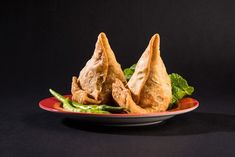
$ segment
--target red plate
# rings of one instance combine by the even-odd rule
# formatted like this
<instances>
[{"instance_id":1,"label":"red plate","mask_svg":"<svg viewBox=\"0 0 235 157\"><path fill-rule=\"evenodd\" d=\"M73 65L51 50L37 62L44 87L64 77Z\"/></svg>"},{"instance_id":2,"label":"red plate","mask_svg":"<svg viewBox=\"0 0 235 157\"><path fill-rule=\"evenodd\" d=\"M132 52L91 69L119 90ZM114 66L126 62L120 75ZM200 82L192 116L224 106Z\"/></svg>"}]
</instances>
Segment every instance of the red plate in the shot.
<instances>
[{"instance_id":1,"label":"red plate","mask_svg":"<svg viewBox=\"0 0 235 157\"><path fill-rule=\"evenodd\" d=\"M39 103L40 108L41 108L47 111L64 114L68 116L71 116L76 118L79 120L87 122L99 124L104 125L126 126L132 126L147 125L156 124L173 117L176 115L183 114L194 110L199 106L199 102L195 99L191 98L183 98L179 103L177 108L163 112L144 114L104 114L84 113L72 112L64 110L61 106L59 101L53 97L52 97L41 100ZM70 95L66 95L66 97L71 97Z\"/></svg>"}]
</instances>

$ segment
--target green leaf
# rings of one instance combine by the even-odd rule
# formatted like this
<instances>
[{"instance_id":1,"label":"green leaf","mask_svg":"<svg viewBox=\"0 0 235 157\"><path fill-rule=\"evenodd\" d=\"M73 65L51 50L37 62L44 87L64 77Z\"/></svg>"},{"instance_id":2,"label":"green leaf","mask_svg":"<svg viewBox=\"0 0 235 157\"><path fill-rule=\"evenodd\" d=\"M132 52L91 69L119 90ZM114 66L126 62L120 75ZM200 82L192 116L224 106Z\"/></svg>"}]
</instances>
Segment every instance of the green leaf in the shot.
<instances>
[{"instance_id":1,"label":"green leaf","mask_svg":"<svg viewBox=\"0 0 235 157\"><path fill-rule=\"evenodd\" d=\"M137 64L133 64L130 68L131 70L135 71L136 65Z\"/></svg>"},{"instance_id":2,"label":"green leaf","mask_svg":"<svg viewBox=\"0 0 235 157\"><path fill-rule=\"evenodd\" d=\"M178 102L179 100L188 95L192 95L192 94L194 91L194 87L188 85L187 81L181 76L179 74L173 73L169 75L169 76L171 80L172 90L172 100L171 104L174 104Z\"/></svg>"},{"instance_id":3,"label":"green leaf","mask_svg":"<svg viewBox=\"0 0 235 157\"><path fill-rule=\"evenodd\" d=\"M129 68L124 69L124 74L127 81L129 81L135 70L136 64L134 64Z\"/></svg>"}]
</instances>

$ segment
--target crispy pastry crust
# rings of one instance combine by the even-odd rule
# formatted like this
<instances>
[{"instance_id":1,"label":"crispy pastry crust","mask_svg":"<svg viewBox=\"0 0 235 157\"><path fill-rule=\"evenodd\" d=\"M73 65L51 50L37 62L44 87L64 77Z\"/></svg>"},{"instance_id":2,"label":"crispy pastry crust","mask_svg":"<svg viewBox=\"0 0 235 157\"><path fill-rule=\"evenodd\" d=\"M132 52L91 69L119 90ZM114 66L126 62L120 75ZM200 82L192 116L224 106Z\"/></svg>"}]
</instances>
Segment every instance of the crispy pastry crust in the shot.
<instances>
[{"instance_id":1,"label":"crispy pastry crust","mask_svg":"<svg viewBox=\"0 0 235 157\"><path fill-rule=\"evenodd\" d=\"M166 111L171 101L172 94L171 89L171 84L170 79L167 72L164 64L160 56L160 52L159 48L160 42L160 38L158 34L155 34L151 39L148 46L137 63L135 71L133 75L128 83L128 88L119 87L119 91L123 93L129 93L124 91L128 90L132 93L132 97L128 96L131 94L125 94L125 102L123 96L118 98L117 95L118 87L116 86L121 86L121 83L116 81L113 87L113 96L116 102L120 105L125 106L123 103L124 102L128 103L126 105L131 113L136 113L157 112ZM136 110L136 106L139 106L141 109ZM128 100L133 98L133 100Z\"/></svg>"},{"instance_id":2,"label":"crispy pastry crust","mask_svg":"<svg viewBox=\"0 0 235 157\"><path fill-rule=\"evenodd\" d=\"M87 62L85 66L81 71L78 79L75 77L73 77L71 90L72 94L72 99L80 103L85 104L96 104L107 103L111 101L112 99L111 95L112 89L112 84L116 78L120 79L123 83L126 83L126 81L122 70L120 65L116 60L115 56L110 46L107 38L105 34L104 33L100 33L97 40L95 49L92 58Z\"/></svg>"}]
</instances>

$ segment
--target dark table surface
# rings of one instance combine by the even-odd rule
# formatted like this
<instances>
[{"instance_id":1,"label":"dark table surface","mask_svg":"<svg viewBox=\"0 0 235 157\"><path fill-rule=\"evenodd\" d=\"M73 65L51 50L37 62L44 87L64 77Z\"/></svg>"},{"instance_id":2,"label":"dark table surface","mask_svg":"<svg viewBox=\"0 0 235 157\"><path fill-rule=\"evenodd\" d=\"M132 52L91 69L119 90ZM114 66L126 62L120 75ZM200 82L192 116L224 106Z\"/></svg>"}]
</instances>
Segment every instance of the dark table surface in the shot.
<instances>
[{"instance_id":1,"label":"dark table surface","mask_svg":"<svg viewBox=\"0 0 235 157\"><path fill-rule=\"evenodd\" d=\"M214 98L200 98L200 106L197 110L187 114L177 116L160 125L156 125L140 127L123 128L85 125L61 115L54 114L40 109L37 102L46 95L41 95L33 94L23 94L10 99L10 97L1 102L0 119L0 157L21 156L87 156L149 156L211 156L234 156L235 132L235 108L232 96L226 96Z\"/></svg>"}]
</instances>

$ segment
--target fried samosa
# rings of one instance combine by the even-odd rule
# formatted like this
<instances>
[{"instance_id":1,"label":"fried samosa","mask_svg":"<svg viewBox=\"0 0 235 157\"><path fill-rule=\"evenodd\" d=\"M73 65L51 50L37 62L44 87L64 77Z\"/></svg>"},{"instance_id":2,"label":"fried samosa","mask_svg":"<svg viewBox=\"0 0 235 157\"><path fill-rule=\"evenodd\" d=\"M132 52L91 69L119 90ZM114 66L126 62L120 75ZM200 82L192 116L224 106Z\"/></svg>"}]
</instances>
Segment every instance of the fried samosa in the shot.
<instances>
[{"instance_id":1,"label":"fried samosa","mask_svg":"<svg viewBox=\"0 0 235 157\"><path fill-rule=\"evenodd\" d=\"M113 86L113 96L116 102L121 106L126 106L128 110L132 113L140 113L157 112L166 111L171 101L172 96L171 87L171 82L167 72L164 64L160 56L160 36L156 33L151 39L148 46L137 63L135 71L133 75L129 81L125 90L120 82L116 81ZM130 90L132 97L128 96L131 94L125 94L126 96L118 97L115 95L118 95L118 91L124 92L126 90ZM122 86L117 91L118 87L116 86ZM133 98L133 102L129 99ZM139 106L137 110L137 106ZM125 97L125 101L124 98Z\"/></svg>"},{"instance_id":2,"label":"fried samosa","mask_svg":"<svg viewBox=\"0 0 235 157\"><path fill-rule=\"evenodd\" d=\"M134 113L147 113L147 110L139 106L133 101L131 93L129 89L125 87L123 83L118 79L116 79L114 83L112 85L112 94L113 98L118 105L128 110L127 111L127 112Z\"/></svg>"},{"instance_id":3,"label":"fried samosa","mask_svg":"<svg viewBox=\"0 0 235 157\"><path fill-rule=\"evenodd\" d=\"M116 60L115 56L110 46L107 38L104 33L100 33L98 37L93 55L91 59L86 63L85 67L81 70L78 78L74 76L72 80L72 88L71 86L72 99L79 103L86 104L101 104L110 102L112 99L111 92L112 94L112 84L116 78L120 79L126 85L126 80L120 65Z\"/></svg>"}]
</instances>

